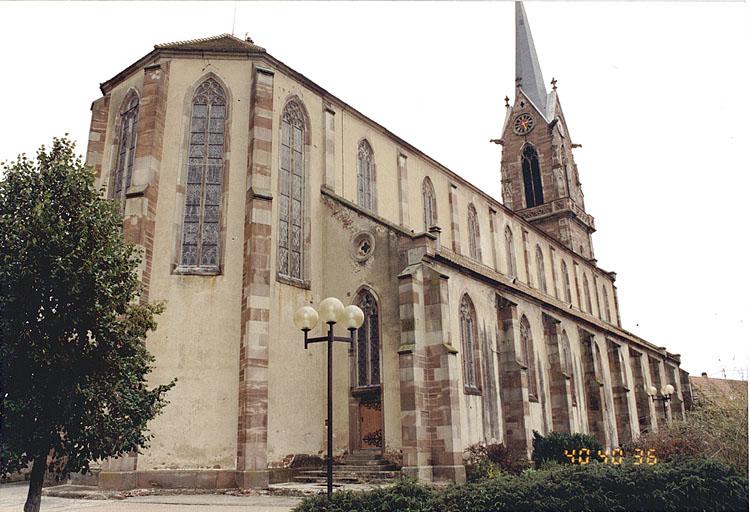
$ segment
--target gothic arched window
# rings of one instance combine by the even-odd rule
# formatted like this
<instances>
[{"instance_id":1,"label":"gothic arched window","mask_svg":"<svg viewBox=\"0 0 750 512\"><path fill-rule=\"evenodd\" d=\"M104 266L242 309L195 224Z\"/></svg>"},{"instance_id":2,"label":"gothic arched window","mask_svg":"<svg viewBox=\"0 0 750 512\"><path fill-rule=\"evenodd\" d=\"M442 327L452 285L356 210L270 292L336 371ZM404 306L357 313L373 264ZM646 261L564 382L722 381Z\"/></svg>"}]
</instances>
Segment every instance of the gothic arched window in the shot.
<instances>
[{"instance_id":1,"label":"gothic arched window","mask_svg":"<svg viewBox=\"0 0 750 512\"><path fill-rule=\"evenodd\" d=\"M358 204L362 207L369 210L375 210L375 167L373 154L373 150L367 140L363 140L359 143L358 150L358 159L357 176Z\"/></svg>"},{"instance_id":2,"label":"gothic arched window","mask_svg":"<svg viewBox=\"0 0 750 512\"><path fill-rule=\"evenodd\" d=\"M469 204L467 217L468 227L468 232L470 256L476 260L481 261L481 254L480 237L478 217L476 210L473 204Z\"/></svg>"},{"instance_id":3,"label":"gothic arched window","mask_svg":"<svg viewBox=\"0 0 750 512\"><path fill-rule=\"evenodd\" d=\"M476 358L475 356L478 351L477 346L477 326L475 309L471 300L467 294L463 295L460 305L460 321L461 339L463 354L463 362L464 390L470 392L478 392L478 380Z\"/></svg>"},{"instance_id":4,"label":"gothic arched window","mask_svg":"<svg viewBox=\"0 0 750 512\"><path fill-rule=\"evenodd\" d=\"M509 226L506 226L505 231L505 246L507 266L507 272L509 277L516 277L516 265L514 245L512 232Z\"/></svg>"},{"instance_id":5,"label":"gothic arched window","mask_svg":"<svg viewBox=\"0 0 750 512\"><path fill-rule=\"evenodd\" d=\"M112 185L110 189L110 198L119 200L120 214L124 213L125 202L127 190L131 184L136 145L139 104L139 96L132 90L122 104L119 115L117 160Z\"/></svg>"},{"instance_id":6,"label":"gothic arched window","mask_svg":"<svg viewBox=\"0 0 750 512\"><path fill-rule=\"evenodd\" d=\"M602 285L602 297L604 304L605 320L611 324L611 312L610 307L607 290L605 285Z\"/></svg>"},{"instance_id":7,"label":"gothic arched window","mask_svg":"<svg viewBox=\"0 0 750 512\"><path fill-rule=\"evenodd\" d=\"M424 226L425 232L431 227L437 225L437 217L436 198L434 188L429 177L425 177L422 186L423 210Z\"/></svg>"},{"instance_id":8,"label":"gothic arched window","mask_svg":"<svg viewBox=\"0 0 750 512\"><path fill-rule=\"evenodd\" d=\"M226 93L220 84L213 78L208 78L198 86L193 96L188 151L187 174L183 223L183 232L180 262L182 266L214 271L219 271L220 208L222 199L222 183L224 167L225 141L225 127L227 114Z\"/></svg>"},{"instance_id":9,"label":"gothic arched window","mask_svg":"<svg viewBox=\"0 0 750 512\"><path fill-rule=\"evenodd\" d=\"M561 270L562 276L565 301L569 303L572 301L570 282L568 270L566 262L563 259L561 262Z\"/></svg>"},{"instance_id":10,"label":"gothic arched window","mask_svg":"<svg viewBox=\"0 0 750 512\"><path fill-rule=\"evenodd\" d=\"M536 247L536 257L537 275L537 279L539 287L543 292L547 293L547 287L545 271L543 254L541 249L538 244Z\"/></svg>"},{"instance_id":11,"label":"gothic arched window","mask_svg":"<svg viewBox=\"0 0 750 512\"><path fill-rule=\"evenodd\" d=\"M286 104L281 117L281 140L278 184L279 206L278 263L278 274L301 282L304 278L304 213L305 205L304 196L306 171L304 154L306 118L302 107L295 99Z\"/></svg>"},{"instance_id":12,"label":"gothic arched window","mask_svg":"<svg viewBox=\"0 0 750 512\"><path fill-rule=\"evenodd\" d=\"M561 344L560 342L561 350L560 360L561 368L562 372L568 376L572 376L572 358L570 344L569 339L566 332L563 330L561 337Z\"/></svg>"},{"instance_id":13,"label":"gothic arched window","mask_svg":"<svg viewBox=\"0 0 750 512\"><path fill-rule=\"evenodd\" d=\"M592 306L590 290L588 280L585 273L583 276L583 287L585 300L586 310L588 313L592 313Z\"/></svg>"},{"instance_id":14,"label":"gothic arched window","mask_svg":"<svg viewBox=\"0 0 750 512\"><path fill-rule=\"evenodd\" d=\"M536 372L536 361L534 353L533 342L530 325L525 315L521 317L520 326L520 336L523 365L527 368L528 384L528 391L530 399L536 400L538 396L538 390Z\"/></svg>"},{"instance_id":15,"label":"gothic arched window","mask_svg":"<svg viewBox=\"0 0 750 512\"><path fill-rule=\"evenodd\" d=\"M356 359L357 387L380 386L380 357L379 322L378 303L370 291L364 290L360 294L356 303L362 310L365 316L364 322L357 332Z\"/></svg>"},{"instance_id":16,"label":"gothic arched window","mask_svg":"<svg viewBox=\"0 0 750 512\"><path fill-rule=\"evenodd\" d=\"M523 147L522 154L522 168L526 203L526 207L528 208L542 204L544 201L541 175L538 155L536 150L531 144L527 144Z\"/></svg>"}]
</instances>

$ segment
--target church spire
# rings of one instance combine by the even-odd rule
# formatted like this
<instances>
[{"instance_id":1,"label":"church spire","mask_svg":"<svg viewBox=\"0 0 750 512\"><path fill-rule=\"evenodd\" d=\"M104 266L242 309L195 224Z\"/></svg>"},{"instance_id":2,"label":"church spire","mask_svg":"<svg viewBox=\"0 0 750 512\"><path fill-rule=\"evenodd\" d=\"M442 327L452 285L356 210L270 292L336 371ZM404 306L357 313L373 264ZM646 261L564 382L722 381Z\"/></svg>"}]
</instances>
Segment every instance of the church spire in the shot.
<instances>
[{"instance_id":1,"label":"church spire","mask_svg":"<svg viewBox=\"0 0 750 512\"><path fill-rule=\"evenodd\" d=\"M515 1L515 13L516 21L515 25L516 37L516 83L541 113L545 114L547 103L547 93L528 21L522 1Z\"/></svg>"}]
</instances>

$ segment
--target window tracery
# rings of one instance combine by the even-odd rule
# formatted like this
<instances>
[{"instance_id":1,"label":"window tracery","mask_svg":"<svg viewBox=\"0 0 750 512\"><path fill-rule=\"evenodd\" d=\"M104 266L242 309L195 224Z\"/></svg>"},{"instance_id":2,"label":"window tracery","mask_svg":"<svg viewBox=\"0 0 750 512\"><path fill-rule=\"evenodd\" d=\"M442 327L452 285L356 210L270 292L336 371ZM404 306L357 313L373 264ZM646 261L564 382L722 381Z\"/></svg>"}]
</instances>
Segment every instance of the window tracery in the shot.
<instances>
[{"instance_id":1,"label":"window tracery","mask_svg":"<svg viewBox=\"0 0 750 512\"><path fill-rule=\"evenodd\" d=\"M461 339L463 352L464 387L466 391L478 391L478 384L477 367L475 358L477 334L476 329L476 313L472 301L465 293L460 304L460 319Z\"/></svg>"},{"instance_id":2,"label":"window tracery","mask_svg":"<svg viewBox=\"0 0 750 512\"><path fill-rule=\"evenodd\" d=\"M358 195L358 204L362 207L369 210L375 210L375 167L372 148L367 140L363 140L359 143L358 150L357 185Z\"/></svg>"},{"instance_id":3,"label":"window tracery","mask_svg":"<svg viewBox=\"0 0 750 512\"><path fill-rule=\"evenodd\" d=\"M525 315L521 317L520 326L520 333L521 347L523 359L523 363L527 370L528 380L528 391L530 399L536 400L538 396L538 389L536 373L536 362L530 325Z\"/></svg>"},{"instance_id":4,"label":"window tracery","mask_svg":"<svg viewBox=\"0 0 750 512\"><path fill-rule=\"evenodd\" d=\"M425 177L422 186L423 209L424 228L426 232L431 227L437 225L437 217L436 198L434 188L429 177Z\"/></svg>"},{"instance_id":5,"label":"window tracery","mask_svg":"<svg viewBox=\"0 0 750 512\"><path fill-rule=\"evenodd\" d=\"M219 264L220 213L225 147L225 128L227 112L226 95L221 85L214 78L208 78L198 86L193 96L189 136L186 188L180 266L213 271L218 271Z\"/></svg>"},{"instance_id":6,"label":"window tracery","mask_svg":"<svg viewBox=\"0 0 750 512\"><path fill-rule=\"evenodd\" d=\"M513 235L512 231L509 226L506 226L505 231L505 244L507 267L508 277L516 277L517 275L514 245L513 239Z\"/></svg>"},{"instance_id":7,"label":"window tracery","mask_svg":"<svg viewBox=\"0 0 750 512\"><path fill-rule=\"evenodd\" d=\"M380 350L379 327L379 309L376 299L369 290L362 290L355 305L361 308L364 313L365 319L362 325L357 331L356 358L357 387L363 387L380 386Z\"/></svg>"},{"instance_id":8,"label":"window tracery","mask_svg":"<svg viewBox=\"0 0 750 512\"><path fill-rule=\"evenodd\" d=\"M547 291L546 274L545 276L544 260L542 250L538 244L536 247L536 257L537 275L537 279L540 290L546 293Z\"/></svg>"},{"instance_id":9,"label":"window tracery","mask_svg":"<svg viewBox=\"0 0 750 512\"><path fill-rule=\"evenodd\" d=\"M305 203L304 197L306 168L304 153L306 117L301 106L295 99L286 104L281 117L281 136L278 186L279 208L278 261L278 275L299 281L304 280L304 225Z\"/></svg>"},{"instance_id":10,"label":"window tracery","mask_svg":"<svg viewBox=\"0 0 750 512\"><path fill-rule=\"evenodd\" d=\"M481 261L481 256L480 235L478 218L476 210L473 204L470 204L468 208L468 217L467 215L470 256L476 260Z\"/></svg>"},{"instance_id":11,"label":"window tracery","mask_svg":"<svg viewBox=\"0 0 750 512\"><path fill-rule=\"evenodd\" d=\"M570 280L567 265L563 259L561 262L561 271L563 280L564 296L566 302L571 303L572 299L571 292Z\"/></svg>"},{"instance_id":12,"label":"window tracery","mask_svg":"<svg viewBox=\"0 0 750 512\"><path fill-rule=\"evenodd\" d=\"M119 200L120 215L124 214L126 194L131 184L135 155L139 106L139 96L132 91L124 101L120 112L118 132L119 139L115 169L112 186L110 190L110 198Z\"/></svg>"}]
</instances>

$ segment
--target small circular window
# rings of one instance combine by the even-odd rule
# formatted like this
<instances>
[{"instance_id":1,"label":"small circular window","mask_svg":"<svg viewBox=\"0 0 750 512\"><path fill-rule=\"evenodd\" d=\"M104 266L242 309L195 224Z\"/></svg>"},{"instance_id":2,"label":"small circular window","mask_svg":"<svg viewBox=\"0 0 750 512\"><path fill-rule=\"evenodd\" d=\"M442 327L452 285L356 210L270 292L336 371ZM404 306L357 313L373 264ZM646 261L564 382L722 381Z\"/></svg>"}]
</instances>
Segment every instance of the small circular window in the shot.
<instances>
[{"instance_id":1,"label":"small circular window","mask_svg":"<svg viewBox=\"0 0 750 512\"><path fill-rule=\"evenodd\" d=\"M364 262L373 254L375 241L373 235L368 232L360 232L354 236L351 249L352 257L359 262Z\"/></svg>"}]
</instances>

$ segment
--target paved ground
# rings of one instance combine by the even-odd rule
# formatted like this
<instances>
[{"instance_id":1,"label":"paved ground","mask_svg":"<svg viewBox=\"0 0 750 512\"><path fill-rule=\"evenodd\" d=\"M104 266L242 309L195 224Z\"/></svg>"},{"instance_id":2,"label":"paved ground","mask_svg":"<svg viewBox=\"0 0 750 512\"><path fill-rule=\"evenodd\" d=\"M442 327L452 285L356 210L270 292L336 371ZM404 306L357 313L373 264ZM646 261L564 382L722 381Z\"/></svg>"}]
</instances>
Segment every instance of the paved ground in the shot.
<instances>
[{"instance_id":1,"label":"paved ground","mask_svg":"<svg viewBox=\"0 0 750 512\"><path fill-rule=\"evenodd\" d=\"M42 496L41 511L70 512L78 511L91 512L232 512L288 512L300 502L300 498L280 496L247 496L207 495L143 496L130 497L123 500L90 500L62 498ZM28 488L28 483L0 485L0 512L22 512Z\"/></svg>"}]
</instances>

